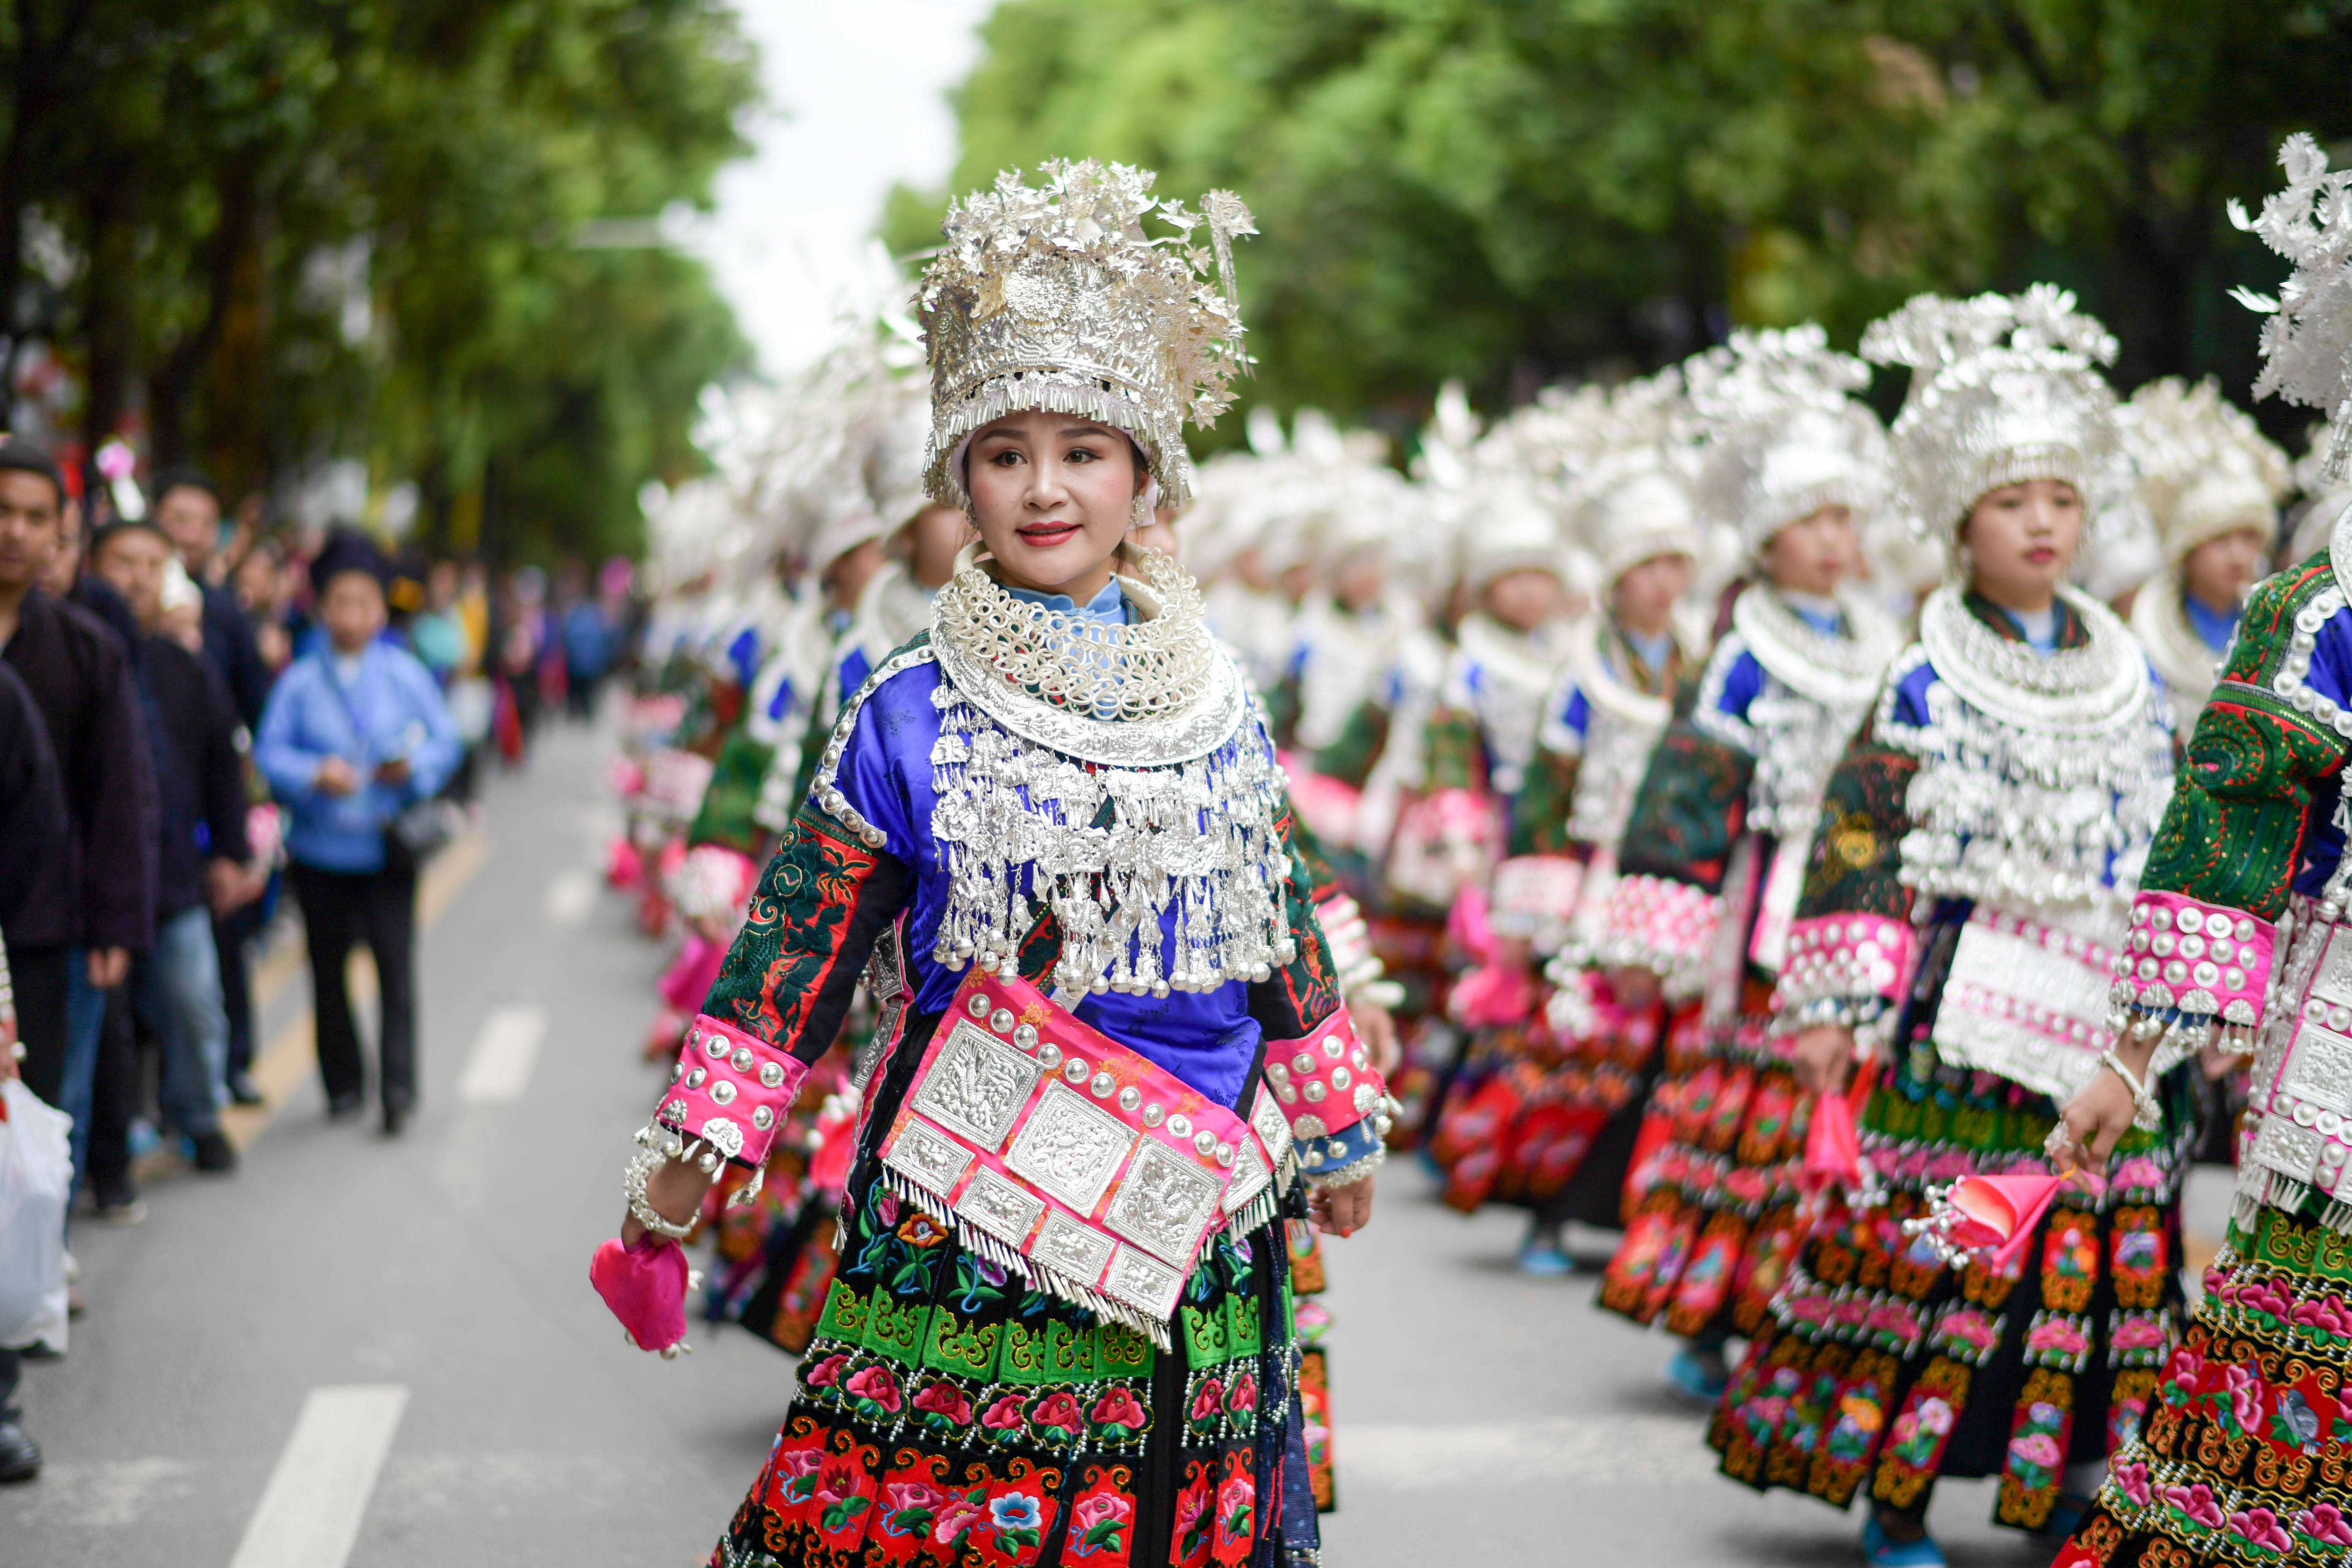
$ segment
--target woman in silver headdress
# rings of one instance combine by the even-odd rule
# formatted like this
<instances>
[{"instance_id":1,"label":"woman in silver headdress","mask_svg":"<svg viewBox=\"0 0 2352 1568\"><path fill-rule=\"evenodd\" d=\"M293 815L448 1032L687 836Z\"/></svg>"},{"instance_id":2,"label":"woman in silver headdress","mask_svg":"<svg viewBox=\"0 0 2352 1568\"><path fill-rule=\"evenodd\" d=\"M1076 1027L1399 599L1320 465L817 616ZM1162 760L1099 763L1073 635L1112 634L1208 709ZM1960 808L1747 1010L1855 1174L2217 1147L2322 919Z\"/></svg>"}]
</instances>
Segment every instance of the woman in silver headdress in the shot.
<instances>
[{"instance_id":1,"label":"woman in silver headdress","mask_svg":"<svg viewBox=\"0 0 2352 1568\"><path fill-rule=\"evenodd\" d=\"M1195 585L1169 557L1122 541L1192 485L1180 423L1215 416L1240 356L1228 248L1249 217L1232 195L1212 192L1201 214L1149 196L1149 174L1091 163L1047 165L1042 189L1012 174L953 207L920 296L934 395L925 479L931 496L963 508L981 535L935 603L929 631L885 658L845 707L642 1142L623 1238L599 1252L595 1280L638 1344L676 1345L675 1247L719 1161L756 1167L809 1062L827 1048L861 971L894 1004L865 1093L843 1207L842 1258L776 1445L711 1561L719 1566L898 1562L1307 1563L1317 1551L1280 1215L1346 1235L1365 1222L1388 1121L1384 1089L1341 1005L1271 750L1240 672L1206 630Z\"/></svg>"},{"instance_id":2,"label":"woman in silver headdress","mask_svg":"<svg viewBox=\"0 0 2352 1568\"><path fill-rule=\"evenodd\" d=\"M2179 1311L2178 1200L2190 1131L2191 1087L2179 1073L2156 1086L2104 1194L2068 1189L2006 1256L1955 1258L1931 1226L1931 1203L1956 1177L2042 1172L2062 1102L2114 1060L2106 994L2132 890L2169 790L2173 740L2164 698L2127 627L2066 582L2093 493L2108 493L2117 452L2113 395L2097 373L2114 341L2062 291L2039 286L2020 296L1916 300L1864 335L1864 357L1910 366L1913 382L1892 433L1901 503L1951 548L1955 572L1922 605L1919 639L1893 661L1869 721L1832 773L1772 1004L1802 1084L1822 1096L1842 1091L1863 1044L1878 1076L1858 1117L1864 1173L1846 1189L1853 1206L1818 1222L1718 1409L1710 1436L1729 1475L1758 1487L1790 1486L1843 1508L1867 1487L1866 1556L1884 1568L1943 1563L1924 1520L1937 1478L1998 1476L1998 1523L2061 1532L2084 1505L2108 1454L2137 1429Z\"/></svg>"}]
</instances>

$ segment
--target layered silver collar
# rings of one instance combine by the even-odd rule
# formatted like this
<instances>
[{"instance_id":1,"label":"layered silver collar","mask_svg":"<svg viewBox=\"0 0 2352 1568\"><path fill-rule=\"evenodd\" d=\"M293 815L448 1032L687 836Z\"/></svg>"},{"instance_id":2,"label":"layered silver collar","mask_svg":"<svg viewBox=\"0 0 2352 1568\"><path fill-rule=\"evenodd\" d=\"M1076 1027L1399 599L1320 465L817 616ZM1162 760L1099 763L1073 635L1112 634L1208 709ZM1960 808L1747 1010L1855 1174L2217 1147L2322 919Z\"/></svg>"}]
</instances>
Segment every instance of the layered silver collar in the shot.
<instances>
[{"instance_id":1,"label":"layered silver collar","mask_svg":"<svg viewBox=\"0 0 2352 1568\"><path fill-rule=\"evenodd\" d=\"M2084 623L2090 640L2083 647L2042 654L2025 643L2003 637L1968 609L1960 587L1948 584L1934 591L1921 609L1920 637L1938 677L1978 710L2020 728L2051 733L2087 735L2109 731L2146 704L2151 687L2146 658L2126 626L2104 605L2072 587L2061 586L2059 595Z\"/></svg>"}]
</instances>

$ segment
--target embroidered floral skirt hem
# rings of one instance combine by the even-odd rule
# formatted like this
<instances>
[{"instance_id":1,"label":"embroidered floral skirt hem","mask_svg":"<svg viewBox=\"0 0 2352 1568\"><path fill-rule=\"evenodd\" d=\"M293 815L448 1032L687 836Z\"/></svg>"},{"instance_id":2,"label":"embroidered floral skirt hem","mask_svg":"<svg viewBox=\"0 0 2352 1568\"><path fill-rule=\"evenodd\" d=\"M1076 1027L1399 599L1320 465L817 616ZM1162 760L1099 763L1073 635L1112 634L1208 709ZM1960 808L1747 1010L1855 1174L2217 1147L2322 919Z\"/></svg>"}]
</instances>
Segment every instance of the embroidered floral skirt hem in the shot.
<instances>
[{"instance_id":1,"label":"embroidered floral skirt hem","mask_svg":"<svg viewBox=\"0 0 2352 1568\"><path fill-rule=\"evenodd\" d=\"M2205 1291L2181 1343L2162 1370L2140 1438L2118 1453L2097 1504L2057 1558L2058 1568L2188 1568L2191 1564L2328 1563L2352 1561L2352 1395L2345 1386L2352 1363L2352 1239L2310 1218L2264 1208L2250 1233L2233 1225L2227 1245L2205 1275Z\"/></svg>"},{"instance_id":2,"label":"embroidered floral skirt hem","mask_svg":"<svg viewBox=\"0 0 2352 1568\"><path fill-rule=\"evenodd\" d=\"M1604 1272L1598 1304L1645 1326L1662 1320L1668 1331L1690 1340L1757 1333L1806 1235L1797 1183L1810 1106L1789 1068L1765 1047L1764 1015L1742 1017L1731 1032L1669 1030L1664 1074L1652 1091L1626 1191L1627 1232Z\"/></svg>"},{"instance_id":3,"label":"embroidered floral skirt hem","mask_svg":"<svg viewBox=\"0 0 2352 1568\"><path fill-rule=\"evenodd\" d=\"M2012 1269L1998 1273L1981 1260L1954 1269L1903 1226L1927 1209L1926 1189L1968 1174L2043 1168L2040 1145L2056 1119L2052 1100L1988 1074L1954 1073L1922 1046L1872 1095L1863 1116L1863 1151L1890 1191L1882 1204L1823 1213L1717 1411L1708 1435L1727 1476L1759 1489L1788 1487L1844 1508L1862 1491L1892 1509L1921 1510L1937 1476L1999 1477L1995 1522L2037 1531L2053 1517L2066 1465L2102 1458L2135 1437L2179 1324L2179 1194L2186 1133L2159 1147L2137 1133L2124 1144L2105 1197L2066 1190Z\"/></svg>"},{"instance_id":4,"label":"embroidered floral skirt hem","mask_svg":"<svg viewBox=\"0 0 2352 1568\"><path fill-rule=\"evenodd\" d=\"M1622 1224L1620 1194L1634 1156L1635 1131L1660 1064L1663 1008L1621 1009L1596 978L1590 1015L1565 1041L1556 1034L1543 1008L1526 1022L1483 1029L1474 1039L1442 1109L1429 1152L1446 1177L1443 1201L1467 1213L1493 1202L1528 1207L1548 1217L1565 1203L1576 1211L1559 1215L1614 1227ZM1696 1007L1687 1011L1688 1026L1696 1027Z\"/></svg>"},{"instance_id":5,"label":"embroidered floral skirt hem","mask_svg":"<svg viewBox=\"0 0 2352 1568\"><path fill-rule=\"evenodd\" d=\"M1219 1236L1185 1287L1173 1326L1174 1352L1158 1352L1146 1336L1027 1288L880 1186L867 1160L851 1183L850 1229L792 1402L767 1461L710 1561L715 1568L910 1564L981 1568L1041 1565L1289 1568L1313 1560L1318 1535L1297 1397L1297 1363L1286 1247L1278 1226L1243 1240Z\"/></svg>"}]
</instances>

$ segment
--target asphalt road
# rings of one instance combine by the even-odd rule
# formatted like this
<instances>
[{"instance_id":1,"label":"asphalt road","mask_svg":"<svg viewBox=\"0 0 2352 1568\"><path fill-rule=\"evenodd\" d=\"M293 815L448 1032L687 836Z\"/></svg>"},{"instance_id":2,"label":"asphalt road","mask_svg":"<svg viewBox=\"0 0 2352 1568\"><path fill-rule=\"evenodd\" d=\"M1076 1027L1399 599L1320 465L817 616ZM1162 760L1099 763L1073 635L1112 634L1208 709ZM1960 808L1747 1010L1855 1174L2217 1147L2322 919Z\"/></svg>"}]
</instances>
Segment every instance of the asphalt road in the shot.
<instances>
[{"instance_id":1,"label":"asphalt road","mask_svg":"<svg viewBox=\"0 0 2352 1568\"><path fill-rule=\"evenodd\" d=\"M149 1183L150 1218L134 1228L80 1223L74 1240L90 1304L65 1361L29 1367L24 1405L49 1463L37 1483L0 1491L0 1568L469 1568L475 1564L669 1565L701 1563L761 1462L791 1390L792 1363L747 1335L696 1330L694 1355L668 1363L630 1350L585 1283L587 1257L618 1220L620 1172L659 1078L635 1057L663 955L631 931L628 909L593 879L603 840L618 820L604 793L604 743L577 728L549 733L528 771L489 784L486 831L436 865L422 954L422 1104L406 1137L387 1142L368 1124L329 1125L309 1057L307 984L286 956L266 966L268 1072L283 1103L241 1121L245 1166L226 1179L163 1171ZM1673 1402L1657 1375L1671 1347L1592 1309L1590 1280L1529 1281L1509 1266L1517 1226L1503 1214L1466 1220L1435 1205L1417 1168L1391 1164L1372 1227L1331 1250L1332 1367L1340 1510L1325 1521L1330 1568L1402 1568L1435 1563L1835 1564L1855 1562L1858 1520L1789 1496L1760 1498L1714 1476L1696 1415ZM2052 1549L1990 1528L1990 1486L1948 1486L1932 1518L1956 1564L2040 1566Z\"/></svg>"}]
</instances>

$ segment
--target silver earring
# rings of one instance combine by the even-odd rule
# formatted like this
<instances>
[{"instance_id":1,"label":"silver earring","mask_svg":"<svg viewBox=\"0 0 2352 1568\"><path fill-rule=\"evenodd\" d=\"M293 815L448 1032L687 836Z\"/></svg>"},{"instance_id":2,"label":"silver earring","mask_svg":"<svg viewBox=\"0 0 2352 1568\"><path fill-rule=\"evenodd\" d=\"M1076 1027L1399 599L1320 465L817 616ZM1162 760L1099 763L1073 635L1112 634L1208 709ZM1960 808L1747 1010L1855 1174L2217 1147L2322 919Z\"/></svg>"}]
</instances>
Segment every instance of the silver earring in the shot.
<instances>
[{"instance_id":1,"label":"silver earring","mask_svg":"<svg viewBox=\"0 0 2352 1568\"><path fill-rule=\"evenodd\" d=\"M1150 510L1146 505L1143 494L1139 491L1130 502L1129 528L1134 530L1147 526L1152 521Z\"/></svg>"}]
</instances>

